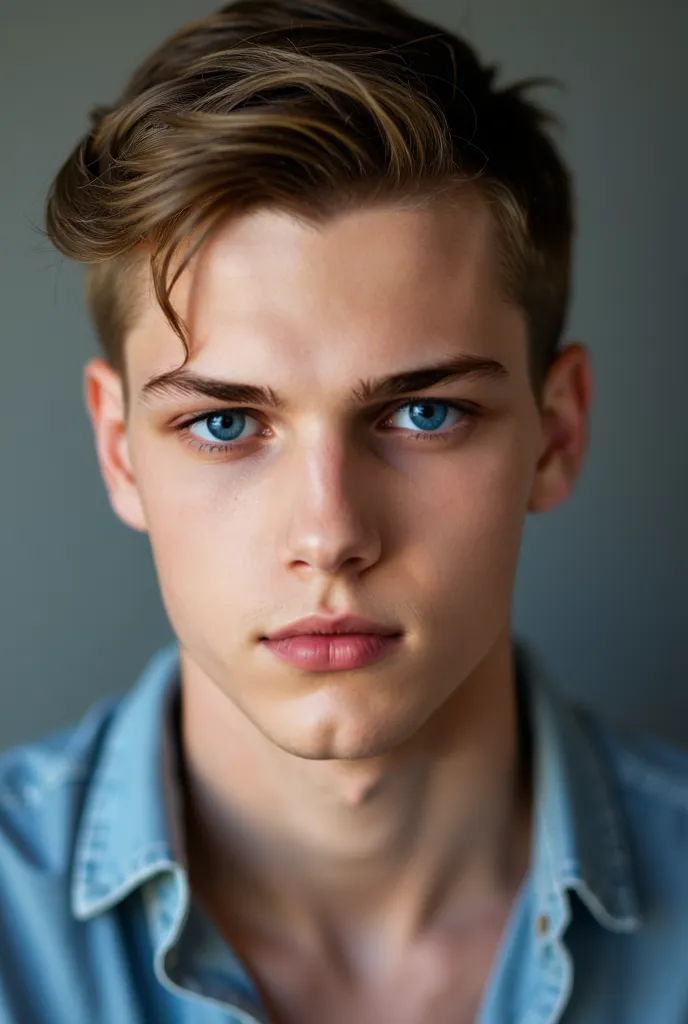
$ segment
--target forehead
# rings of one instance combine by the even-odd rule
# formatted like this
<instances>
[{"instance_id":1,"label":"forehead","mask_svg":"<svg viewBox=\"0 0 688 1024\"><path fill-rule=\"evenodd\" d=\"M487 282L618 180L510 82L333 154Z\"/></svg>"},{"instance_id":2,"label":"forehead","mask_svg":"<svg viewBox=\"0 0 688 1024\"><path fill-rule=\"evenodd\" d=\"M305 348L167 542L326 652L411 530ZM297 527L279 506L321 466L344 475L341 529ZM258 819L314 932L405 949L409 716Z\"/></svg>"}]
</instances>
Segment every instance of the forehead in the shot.
<instances>
[{"instance_id":1,"label":"forehead","mask_svg":"<svg viewBox=\"0 0 688 1024\"><path fill-rule=\"evenodd\" d=\"M242 374L242 380L271 371L298 369L301 375L328 378L394 369L399 361L417 365L419 355L446 356L458 348L477 354L523 331L521 312L505 300L500 287L495 226L485 203L468 197L460 203L436 203L423 209L384 207L352 210L317 224L278 211L260 211L226 223L199 252L174 288L172 301L189 328L192 354L189 363L199 372ZM127 341L130 378L135 389L151 376L171 370L182 362L183 347L154 300L148 300Z\"/></svg>"}]
</instances>

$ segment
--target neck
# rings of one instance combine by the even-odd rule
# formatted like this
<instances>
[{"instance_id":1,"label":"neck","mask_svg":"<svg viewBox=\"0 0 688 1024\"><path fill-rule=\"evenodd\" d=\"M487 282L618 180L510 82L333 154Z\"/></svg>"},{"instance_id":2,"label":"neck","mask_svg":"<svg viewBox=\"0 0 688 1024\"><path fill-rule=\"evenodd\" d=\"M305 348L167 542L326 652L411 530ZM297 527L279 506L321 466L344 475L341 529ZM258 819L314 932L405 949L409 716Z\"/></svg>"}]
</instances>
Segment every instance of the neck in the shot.
<instances>
[{"instance_id":1,"label":"neck","mask_svg":"<svg viewBox=\"0 0 688 1024\"><path fill-rule=\"evenodd\" d=\"M182 655L182 730L187 848L192 888L207 906L232 908L249 929L267 927L273 937L347 933L352 937L373 927L399 946L445 921L458 923L498 910L513 899L527 866L530 838L530 779L519 740L518 709L511 640L507 637L412 740L384 757L359 762L309 761L293 756L267 741L206 676Z\"/></svg>"}]
</instances>

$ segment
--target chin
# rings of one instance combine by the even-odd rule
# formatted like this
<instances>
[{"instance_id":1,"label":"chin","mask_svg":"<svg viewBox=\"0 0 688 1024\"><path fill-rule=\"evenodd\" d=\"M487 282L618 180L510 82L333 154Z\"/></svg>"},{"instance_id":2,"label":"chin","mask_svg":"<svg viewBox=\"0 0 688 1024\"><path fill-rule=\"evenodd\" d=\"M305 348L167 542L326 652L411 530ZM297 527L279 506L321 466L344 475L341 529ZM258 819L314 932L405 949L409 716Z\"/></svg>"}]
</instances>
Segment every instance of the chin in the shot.
<instances>
[{"instance_id":1,"label":"chin","mask_svg":"<svg viewBox=\"0 0 688 1024\"><path fill-rule=\"evenodd\" d=\"M304 715L281 722L279 727L261 731L279 747L294 756L309 760L339 760L346 761L369 760L387 755L408 741L418 730L425 718L419 708L416 714L401 716L392 712L388 715L363 715L354 713L346 714L341 706L327 715L319 715L317 721L310 720Z\"/></svg>"}]
</instances>

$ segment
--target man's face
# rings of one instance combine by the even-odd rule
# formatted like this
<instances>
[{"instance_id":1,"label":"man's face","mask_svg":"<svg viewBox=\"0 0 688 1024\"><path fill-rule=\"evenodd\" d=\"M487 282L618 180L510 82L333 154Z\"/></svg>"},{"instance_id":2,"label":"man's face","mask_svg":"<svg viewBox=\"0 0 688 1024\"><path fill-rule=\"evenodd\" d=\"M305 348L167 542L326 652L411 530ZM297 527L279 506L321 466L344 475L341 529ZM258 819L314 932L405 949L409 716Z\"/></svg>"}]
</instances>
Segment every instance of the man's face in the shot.
<instances>
[{"instance_id":1,"label":"man's face","mask_svg":"<svg viewBox=\"0 0 688 1024\"><path fill-rule=\"evenodd\" d=\"M312 758L373 756L406 741L433 715L508 633L513 586L522 531L543 449L543 426L529 382L525 320L521 311L504 300L499 284L492 222L484 205L468 202L459 209L404 210L388 207L347 213L316 228L276 212L260 212L223 227L173 292L174 303L192 331L192 354L187 373L271 389L283 402L278 409L252 403L233 404L180 392L141 392L148 381L181 365L184 349L155 303L150 301L127 340L127 369L131 398L123 461L132 475L107 473L112 505L128 524L149 534L166 610L189 664L220 688L266 737L288 751ZM260 639L301 617L314 614L358 614L384 623L404 634L392 653L373 665L349 671L309 672L282 663ZM361 396L364 383L467 356L500 364L504 371L471 375L383 400Z\"/></svg>"}]
</instances>

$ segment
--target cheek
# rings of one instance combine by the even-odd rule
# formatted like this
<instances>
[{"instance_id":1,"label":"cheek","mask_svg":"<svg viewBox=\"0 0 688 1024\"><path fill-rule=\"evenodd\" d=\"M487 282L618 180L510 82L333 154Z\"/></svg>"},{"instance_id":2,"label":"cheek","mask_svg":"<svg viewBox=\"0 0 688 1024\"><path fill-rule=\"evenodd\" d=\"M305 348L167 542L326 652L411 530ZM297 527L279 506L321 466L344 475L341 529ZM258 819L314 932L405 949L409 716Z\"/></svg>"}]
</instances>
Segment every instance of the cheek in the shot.
<instances>
[{"instance_id":1,"label":"cheek","mask_svg":"<svg viewBox=\"0 0 688 1024\"><path fill-rule=\"evenodd\" d=\"M421 589L432 590L439 599L482 611L481 603L497 599L500 594L509 599L516 569L532 480L527 444L514 442L502 445L493 445L490 451L477 449L470 455L456 461L455 472L442 474L435 482L432 501L425 501L421 510L410 508L405 532L411 539L408 572Z\"/></svg>"},{"instance_id":2,"label":"cheek","mask_svg":"<svg viewBox=\"0 0 688 1024\"><path fill-rule=\"evenodd\" d=\"M253 488L248 487L231 465L194 465L193 459L167 459L151 445L149 449L142 448L139 453L137 478L144 483L139 489L147 520L149 539L163 595L177 608L203 605L204 615L221 614L235 591L240 602L242 592L246 593L256 575L256 553L265 547L264 504Z\"/></svg>"},{"instance_id":3,"label":"cheek","mask_svg":"<svg viewBox=\"0 0 688 1024\"><path fill-rule=\"evenodd\" d=\"M219 641L224 650L235 650L256 626L255 617L266 592L275 592L268 584L255 553L259 548L261 528L259 520L246 506L234 501L205 503L197 497L193 502L185 500L172 509L159 503L152 512L152 521L149 532L161 598L174 631L190 649L211 655Z\"/></svg>"},{"instance_id":4,"label":"cheek","mask_svg":"<svg viewBox=\"0 0 688 1024\"><path fill-rule=\"evenodd\" d=\"M265 523L259 507L233 496L206 501L199 492L193 500L180 500L174 507L160 504L150 509L151 522L150 531L152 544L167 573L183 574L189 580L203 576L211 586L215 579L220 588L232 579L240 579L245 583L249 580L251 567L256 567L258 551L265 550Z\"/></svg>"}]
</instances>

